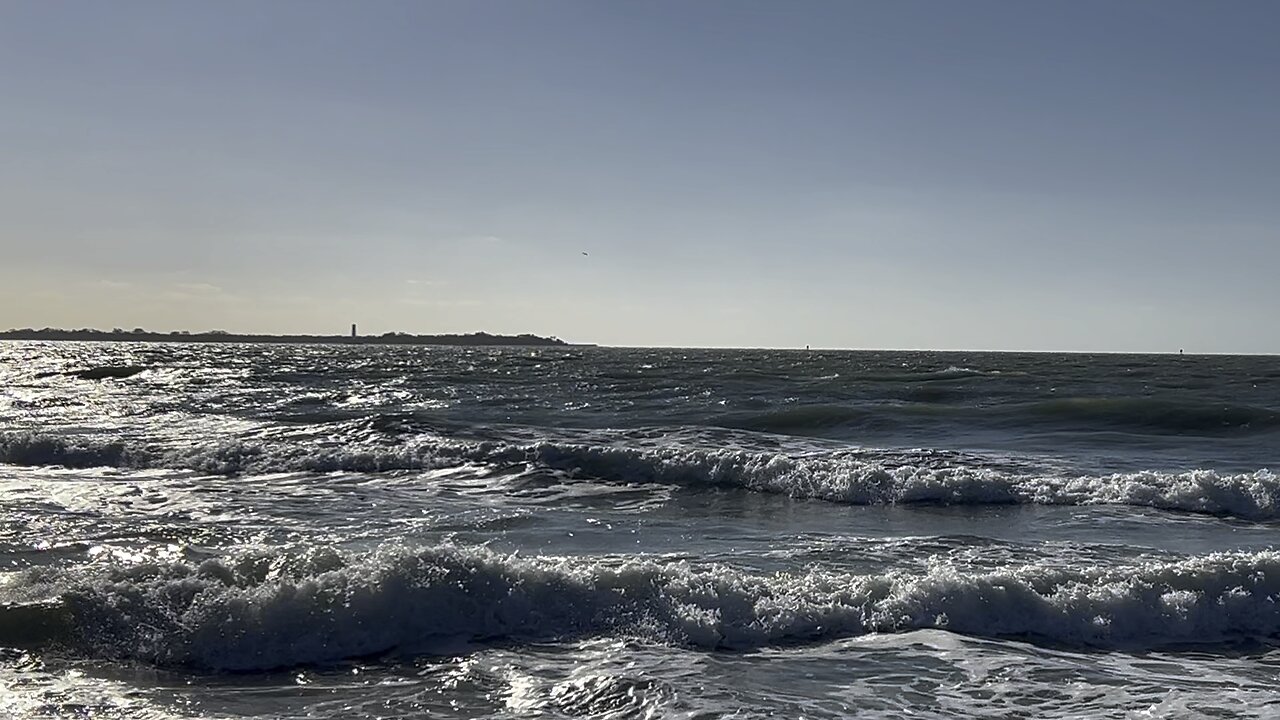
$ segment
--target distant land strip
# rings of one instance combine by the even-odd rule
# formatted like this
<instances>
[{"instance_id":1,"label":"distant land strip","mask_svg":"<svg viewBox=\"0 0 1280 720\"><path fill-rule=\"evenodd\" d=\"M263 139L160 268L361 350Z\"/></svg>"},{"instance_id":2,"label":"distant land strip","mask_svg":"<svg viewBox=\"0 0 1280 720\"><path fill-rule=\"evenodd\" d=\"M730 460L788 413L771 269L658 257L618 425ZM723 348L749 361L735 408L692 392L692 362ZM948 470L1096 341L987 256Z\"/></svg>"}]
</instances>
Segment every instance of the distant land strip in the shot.
<instances>
[{"instance_id":1,"label":"distant land strip","mask_svg":"<svg viewBox=\"0 0 1280 720\"><path fill-rule=\"evenodd\" d=\"M188 331L154 332L139 328L131 331L116 329L109 331L90 329L67 330L51 328L36 329L24 328L0 332L0 340L87 341L116 342L242 343L301 344L379 344L463 346L509 346L582 347L591 345L566 342L556 337L542 337L531 334L509 335L496 335L487 333L419 335L399 332L390 332L379 335L308 335L240 334L217 330L193 333Z\"/></svg>"}]
</instances>

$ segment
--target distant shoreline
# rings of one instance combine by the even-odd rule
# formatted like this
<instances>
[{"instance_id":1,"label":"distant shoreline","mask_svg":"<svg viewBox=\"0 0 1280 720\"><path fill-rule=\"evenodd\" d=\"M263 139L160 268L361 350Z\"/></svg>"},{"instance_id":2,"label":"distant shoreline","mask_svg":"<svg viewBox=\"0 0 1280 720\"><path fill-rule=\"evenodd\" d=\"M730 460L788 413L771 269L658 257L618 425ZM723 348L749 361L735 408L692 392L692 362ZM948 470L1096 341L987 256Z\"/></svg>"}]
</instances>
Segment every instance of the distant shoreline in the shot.
<instances>
[{"instance_id":1,"label":"distant shoreline","mask_svg":"<svg viewBox=\"0 0 1280 720\"><path fill-rule=\"evenodd\" d=\"M405 333L388 333L381 335L309 335L241 334L216 331L193 333L187 331L157 332L42 329L38 330L24 329L20 330L0 331L0 340L112 342L214 343L392 345L485 346L569 347L592 347L587 344L569 343L555 337L543 337L530 334L512 335L494 335L482 332L467 334L414 335Z\"/></svg>"}]
</instances>

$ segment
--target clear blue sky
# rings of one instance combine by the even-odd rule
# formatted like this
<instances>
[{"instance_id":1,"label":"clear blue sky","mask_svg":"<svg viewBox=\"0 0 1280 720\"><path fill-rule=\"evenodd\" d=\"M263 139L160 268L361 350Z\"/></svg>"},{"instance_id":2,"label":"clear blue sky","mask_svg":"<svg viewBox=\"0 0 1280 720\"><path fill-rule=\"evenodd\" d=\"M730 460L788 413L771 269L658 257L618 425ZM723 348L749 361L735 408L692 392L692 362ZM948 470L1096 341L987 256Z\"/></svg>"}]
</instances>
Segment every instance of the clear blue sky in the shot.
<instances>
[{"instance_id":1,"label":"clear blue sky","mask_svg":"<svg viewBox=\"0 0 1280 720\"><path fill-rule=\"evenodd\" d=\"M0 327L80 326L335 332L357 321L363 330L532 332L606 344L1280 352L1280 2L1070 1L477 2L272 0L65 2L29 0L0 3Z\"/></svg>"}]
</instances>

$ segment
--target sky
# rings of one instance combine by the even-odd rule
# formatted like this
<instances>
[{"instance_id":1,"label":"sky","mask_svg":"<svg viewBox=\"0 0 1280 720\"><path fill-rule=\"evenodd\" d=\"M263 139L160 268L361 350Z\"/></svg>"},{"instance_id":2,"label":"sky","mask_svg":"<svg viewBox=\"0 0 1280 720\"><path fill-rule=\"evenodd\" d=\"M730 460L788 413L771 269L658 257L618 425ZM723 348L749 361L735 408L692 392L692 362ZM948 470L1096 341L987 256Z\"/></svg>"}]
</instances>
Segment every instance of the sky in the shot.
<instances>
[{"instance_id":1,"label":"sky","mask_svg":"<svg viewBox=\"0 0 1280 720\"><path fill-rule=\"evenodd\" d=\"M1280 353L1280 4L1270 0L838 1L279 0L161 1L0 1L0 327L99 327L340 334L357 322L363 333L526 332L610 345Z\"/></svg>"}]
</instances>

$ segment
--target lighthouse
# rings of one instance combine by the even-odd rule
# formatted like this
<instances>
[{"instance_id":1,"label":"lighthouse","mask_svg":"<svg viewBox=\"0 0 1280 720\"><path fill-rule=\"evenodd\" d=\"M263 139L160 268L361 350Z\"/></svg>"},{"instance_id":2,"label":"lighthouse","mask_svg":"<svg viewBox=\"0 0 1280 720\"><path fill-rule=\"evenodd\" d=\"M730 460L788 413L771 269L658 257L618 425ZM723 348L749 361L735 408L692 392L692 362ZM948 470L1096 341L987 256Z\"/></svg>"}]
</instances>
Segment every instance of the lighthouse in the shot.
<instances>
[{"instance_id":1,"label":"lighthouse","mask_svg":"<svg viewBox=\"0 0 1280 720\"><path fill-rule=\"evenodd\" d=\"M351 326L351 337L356 339L357 335L357 326L354 322Z\"/></svg>"}]
</instances>

